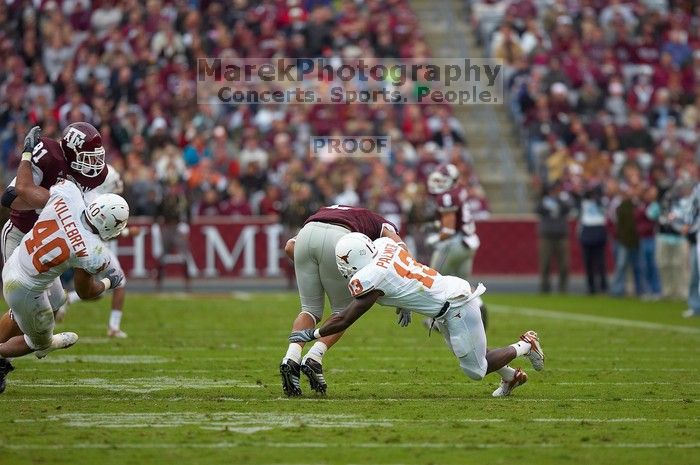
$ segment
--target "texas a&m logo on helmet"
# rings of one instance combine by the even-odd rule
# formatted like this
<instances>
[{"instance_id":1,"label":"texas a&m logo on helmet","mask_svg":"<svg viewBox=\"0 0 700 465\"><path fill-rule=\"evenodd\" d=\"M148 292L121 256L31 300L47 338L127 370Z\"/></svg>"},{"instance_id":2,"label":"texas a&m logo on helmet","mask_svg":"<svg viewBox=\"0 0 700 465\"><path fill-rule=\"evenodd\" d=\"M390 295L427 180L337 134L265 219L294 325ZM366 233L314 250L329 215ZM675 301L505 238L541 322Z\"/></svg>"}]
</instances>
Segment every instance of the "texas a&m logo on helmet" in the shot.
<instances>
[{"instance_id":1,"label":"texas a&m logo on helmet","mask_svg":"<svg viewBox=\"0 0 700 465\"><path fill-rule=\"evenodd\" d=\"M70 168L79 174L88 177L95 177L99 175L105 167L105 150L102 144L101 136L95 127L88 123L84 122L77 122L67 126L63 133L61 141L61 145L64 155L69 163Z\"/></svg>"}]
</instances>

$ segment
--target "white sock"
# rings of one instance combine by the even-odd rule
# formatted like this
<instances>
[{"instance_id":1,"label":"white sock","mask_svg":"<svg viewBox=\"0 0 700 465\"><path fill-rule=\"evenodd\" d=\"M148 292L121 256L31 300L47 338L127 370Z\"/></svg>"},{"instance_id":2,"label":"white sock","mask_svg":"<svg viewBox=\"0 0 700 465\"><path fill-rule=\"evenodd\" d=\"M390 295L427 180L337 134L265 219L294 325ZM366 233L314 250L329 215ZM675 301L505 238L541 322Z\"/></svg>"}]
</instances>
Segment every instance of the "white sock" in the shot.
<instances>
[{"instance_id":1,"label":"white sock","mask_svg":"<svg viewBox=\"0 0 700 465\"><path fill-rule=\"evenodd\" d=\"M507 381L511 381L514 377L515 372L516 370L507 365L496 371L502 378L503 380Z\"/></svg>"},{"instance_id":2,"label":"white sock","mask_svg":"<svg viewBox=\"0 0 700 465\"><path fill-rule=\"evenodd\" d=\"M113 309L111 312L109 321L109 325L110 329L112 329L119 330L122 316L122 312L121 310Z\"/></svg>"},{"instance_id":3,"label":"white sock","mask_svg":"<svg viewBox=\"0 0 700 465\"><path fill-rule=\"evenodd\" d=\"M283 360L291 359L299 364L301 362L301 358L302 346L296 343L290 343L286 354Z\"/></svg>"},{"instance_id":4,"label":"white sock","mask_svg":"<svg viewBox=\"0 0 700 465\"><path fill-rule=\"evenodd\" d=\"M304 358L311 358L319 363L322 363L322 359L324 355L328 348L326 344L318 340L312 347L309 351Z\"/></svg>"},{"instance_id":5,"label":"white sock","mask_svg":"<svg viewBox=\"0 0 700 465\"><path fill-rule=\"evenodd\" d=\"M510 345L510 346L515 348L517 355L517 356L521 356L525 355L529 353L531 349L531 344L523 341L519 341L515 343Z\"/></svg>"},{"instance_id":6,"label":"white sock","mask_svg":"<svg viewBox=\"0 0 700 465\"><path fill-rule=\"evenodd\" d=\"M67 295L67 300L69 304L72 304L76 302L81 300L76 291L69 291Z\"/></svg>"}]
</instances>

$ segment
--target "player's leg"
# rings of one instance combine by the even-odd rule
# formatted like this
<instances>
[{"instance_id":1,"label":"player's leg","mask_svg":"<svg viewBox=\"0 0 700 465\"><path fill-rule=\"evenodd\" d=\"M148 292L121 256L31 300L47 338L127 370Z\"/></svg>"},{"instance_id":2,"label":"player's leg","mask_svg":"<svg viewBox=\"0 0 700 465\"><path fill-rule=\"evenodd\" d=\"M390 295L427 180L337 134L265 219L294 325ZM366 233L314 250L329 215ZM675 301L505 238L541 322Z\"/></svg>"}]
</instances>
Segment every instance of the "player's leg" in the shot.
<instances>
[{"instance_id":1,"label":"player's leg","mask_svg":"<svg viewBox=\"0 0 700 465\"><path fill-rule=\"evenodd\" d=\"M7 312L0 317L0 343L6 342L12 337L17 336L22 334L21 330L12 317L12 313L9 309Z\"/></svg>"},{"instance_id":2,"label":"player's leg","mask_svg":"<svg viewBox=\"0 0 700 465\"><path fill-rule=\"evenodd\" d=\"M179 226L176 233L176 239L175 244L176 252L179 256L181 258L183 270L183 276L186 292L191 292L191 275L190 277L188 262L190 250L189 243L189 233L185 233Z\"/></svg>"},{"instance_id":3,"label":"player's leg","mask_svg":"<svg viewBox=\"0 0 700 465\"><path fill-rule=\"evenodd\" d=\"M320 321L323 315L324 299L324 293L320 278L318 263L315 258L316 252L322 245L322 230L316 228L312 223L303 227L297 236L294 252L294 263L297 285L301 303L301 310L293 322L291 330L295 331L312 328ZM280 373L282 380L282 385L284 393L289 396L296 396L301 395L300 380L303 343L290 343L280 365Z\"/></svg>"},{"instance_id":4,"label":"player's leg","mask_svg":"<svg viewBox=\"0 0 700 465\"><path fill-rule=\"evenodd\" d=\"M11 338L22 335L22 333L14 320L12 319L10 309L0 318L0 344L7 343ZM0 355L0 395L5 389L5 378L14 368L9 360Z\"/></svg>"},{"instance_id":5,"label":"player's leg","mask_svg":"<svg viewBox=\"0 0 700 465\"><path fill-rule=\"evenodd\" d=\"M8 220L4 225L0 233L0 252L2 255L3 264L7 261L18 245L21 241L23 234ZM13 337L23 335L21 330L12 317L12 310L10 308L0 319L0 344L6 343ZM6 383L5 378L14 368L9 360L0 355L0 393L4 392Z\"/></svg>"},{"instance_id":6,"label":"player's leg","mask_svg":"<svg viewBox=\"0 0 700 465\"><path fill-rule=\"evenodd\" d=\"M496 372L501 376L501 383L493 394L497 397L507 395L516 387L527 381L527 377L522 370L512 368L507 365L518 356L531 354L535 345L543 365L544 357L535 332L530 331L521 337L519 341L506 347L492 350L487 350L485 333L482 326L478 303L473 299L465 304L449 310L445 317L439 322L443 329L446 342L458 359L463 372L473 380L481 380L487 373ZM534 368L541 370L543 366L536 366L531 356Z\"/></svg>"},{"instance_id":7,"label":"player's leg","mask_svg":"<svg viewBox=\"0 0 700 465\"><path fill-rule=\"evenodd\" d=\"M108 330L107 334L109 337L120 338L126 338L127 334L120 328L123 313L123 309L126 293L126 279L123 279L121 283L112 291L112 302L110 315L108 323ZM115 268L124 276L121 265L117 256L114 252L110 252L110 267Z\"/></svg>"},{"instance_id":8,"label":"player's leg","mask_svg":"<svg viewBox=\"0 0 700 465\"><path fill-rule=\"evenodd\" d=\"M16 288L8 291L8 287L5 283L5 298L13 309L13 317L24 335L13 337L5 343L0 344L0 358L17 357L34 352L38 358L42 358L52 351L69 347L77 342L78 336L74 333L67 333L53 334L54 324L54 306L59 307L65 300L65 295L62 288L58 285L59 289L37 293L20 288Z\"/></svg>"},{"instance_id":9,"label":"player's leg","mask_svg":"<svg viewBox=\"0 0 700 465\"><path fill-rule=\"evenodd\" d=\"M333 314L341 312L349 305L352 300L347 287L347 283L338 270L335 258L335 246L342 236L348 233L346 229L329 225L326 229L322 248L317 256L319 273L322 286L328 297ZM329 336L323 337L316 341L303 358L301 369L304 374L308 377L311 389L322 394L326 393L327 385L323 372L323 358L326 353L342 336L345 332L341 332Z\"/></svg>"},{"instance_id":10,"label":"player's leg","mask_svg":"<svg viewBox=\"0 0 700 465\"><path fill-rule=\"evenodd\" d=\"M697 246L694 244L689 244L690 275L690 279L688 285L688 296L687 300L689 308L681 314L685 317L696 317L700 316L700 243Z\"/></svg>"}]
</instances>

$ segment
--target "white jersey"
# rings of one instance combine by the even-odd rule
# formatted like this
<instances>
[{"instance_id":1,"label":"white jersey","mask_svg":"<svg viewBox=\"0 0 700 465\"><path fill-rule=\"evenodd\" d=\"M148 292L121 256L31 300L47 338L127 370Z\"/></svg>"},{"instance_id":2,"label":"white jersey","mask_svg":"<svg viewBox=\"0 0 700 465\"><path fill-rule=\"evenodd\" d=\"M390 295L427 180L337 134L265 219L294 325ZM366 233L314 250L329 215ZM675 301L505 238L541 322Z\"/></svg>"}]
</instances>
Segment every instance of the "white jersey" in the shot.
<instances>
[{"instance_id":1,"label":"white jersey","mask_svg":"<svg viewBox=\"0 0 700 465\"><path fill-rule=\"evenodd\" d=\"M123 182L118 172L112 165L106 164L107 174L103 183L91 190L84 191L84 200L86 205L90 205L99 195L106 194L117 194L121 195L123 191Z\"/></svg>"},{"instance_id":2,"label":"white jersey","mask_svg":"<svg viewBox=\"0 0 700 465\"><path fill-rule=\"evenodd\" d=\"M388 238L381 238L374 241L378 252L371 262L356 273L348 284L352 297L358 297L372 290L380 290L385 294L376 301L381 305L406 308L429 317L437 316L447 301L455 305L464 303L482 294L486 289L480 284L474 292L466 280L453 276L445 276L430 268L415 261L406 250L402 248L394 241Z\"/></svg>"},{"instance_id":3,"label":"white jersey","mask_svg":"<svg viewBox=\"0 0 700 465\"><path fill-rule=\"evenodd\" d=\"M25 235L20 244L4 266L3 279L6 284L14 282L28 289L37 291L44 290L58 277L69 268L81 268L93 275L107 268L110 261L109 249L101 240L98 235L92 232L84 222L82 215L86 208L81 190L71 181L61 181L50 188L50 197L31 231Z\"/></svg>"}]
</instances>

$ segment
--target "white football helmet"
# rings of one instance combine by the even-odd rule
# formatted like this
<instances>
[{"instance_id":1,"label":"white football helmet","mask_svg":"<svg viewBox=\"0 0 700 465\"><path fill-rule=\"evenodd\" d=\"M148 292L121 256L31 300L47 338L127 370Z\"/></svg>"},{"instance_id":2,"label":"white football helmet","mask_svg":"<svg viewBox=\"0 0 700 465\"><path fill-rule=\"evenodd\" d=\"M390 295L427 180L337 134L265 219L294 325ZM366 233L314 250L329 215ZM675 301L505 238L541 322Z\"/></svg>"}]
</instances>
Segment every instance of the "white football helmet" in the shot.
<instances>
[{"instance_id":1,"label":"white football helmet","mask_svg":"<svg viewBox=\"0 0 700 465\"><path fill-rule=\"evenodd\" d=\"M105 241L116 238L126 226L129 216L129 207L125 200L119 195L109 193L100 195L92 202L88 206L85 212L87 220L92 226L96 228L101 239Z\"/></svg>"},{"instance_id":2,"label":"white football helmet","mask_svg":"<svg viewBox=\"0 0 700 465\"><path fill-rule=\"evenodd\" d=\"M371 239L367 236L358 232L352 232L341 237L335 246L336 263L341 275L347 279L351 277L359 270L368 265L376 254L377 250Z\"/></svg>"},{"instance_id":3,"label":"white football helmet","mask_svg":"<svg viewBox=\"0 0 700 465\"><path fill-rule=\"evenodd\" d=\"M442 164L433 172L428 176L427 183L428 192L431 194L441 194L450 190L456 183L459 177L459 169L453 164L449 163L447 164Z\"/></svg>"}]
</instances>

